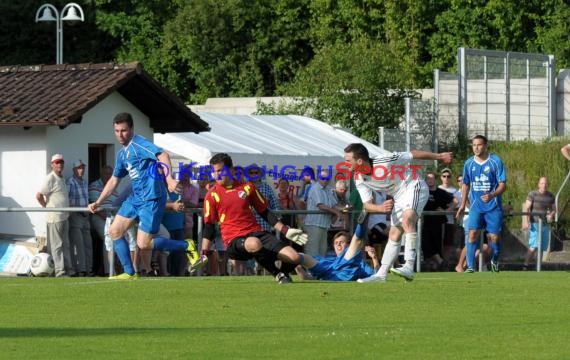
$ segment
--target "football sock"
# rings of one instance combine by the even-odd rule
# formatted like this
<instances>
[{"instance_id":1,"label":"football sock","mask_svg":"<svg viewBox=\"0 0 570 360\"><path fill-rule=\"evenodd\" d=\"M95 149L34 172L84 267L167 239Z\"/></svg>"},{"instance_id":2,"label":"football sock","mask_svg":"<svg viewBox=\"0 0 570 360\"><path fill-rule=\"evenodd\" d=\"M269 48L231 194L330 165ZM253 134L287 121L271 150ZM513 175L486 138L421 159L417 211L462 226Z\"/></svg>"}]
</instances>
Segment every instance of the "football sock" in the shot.
<instances>
[{"instance_id":1,"label":"football sock","mask_svg":"<svg viewBox=\"0 0 570 360\"><path fill-rule=\"evenodd\" d=\"M115 251L123 268L124 272L130 275L134 275L135 272L130 254L129 244L125 238L123 237L113 241Z\"/></svg>"},{"instance_id":2,"label":"football sock","mask_svg":"<svg viewBox=\"0 0 570 360\"><path fill-rule=\"evenodd\" d=\"M386 276L389 270L393 265L398 256L399 252L400 252L401 242L397 242L389 240L384 251L381 261L381 266L376 275L382 276Z\"/></svg>"},{"instance_id":3,"label":"football sock","mask_svg":"<svg viewBox=\"0 0 570 360\"><path fill-rule=\"evenodd\" d=\"M477 242L468 242L466 245L466 255L467 267L474 270L475 268L475 255L477 247Z\"/></svg>"},{"instance_id":4,"label":"football sock","mask_svg":"<svg viewBox=\"0 0 570 360\"><path fill-rule=\"evenodd\" d=\"M412 232L404 235L405 237L404 251L404 255L405 265L413 269L414 267L416 257L417 237L417 232Z\"/></svg>"},{"instance_id":5,"label":"football sock","mask_svg":"<svg viewBox=\"0 0 570 360\"><path fill-rule=\"evenodd\" d=\"M170 239L158 236L153 238L153 250L176 251L186 251L188 246L186 241Z\"/></svg>"},{"instance_id":6,"label":"football sock","mask_svg":"<svg viewBox=\"0 0 570 360\"><path fill-rule=\"evenodd\" d=\"M264 248L253 254L254 259L263 267L268 271L274 276L278 274L281 270L276 267L275 261L276 263L277 258L276 254Z\"/></svg>"},{"instance_id":7,"label":"football sock","mask_svg":"<svg viewBox=\"0 0 570 360\"><path fill-rule=\"evenodd\" d=\"M490 244L493 251L492 258L491 257L492 262L497 263L500 253L501 249L501 245L499 241L495 241Z\"/></svg>"}]
</instances>

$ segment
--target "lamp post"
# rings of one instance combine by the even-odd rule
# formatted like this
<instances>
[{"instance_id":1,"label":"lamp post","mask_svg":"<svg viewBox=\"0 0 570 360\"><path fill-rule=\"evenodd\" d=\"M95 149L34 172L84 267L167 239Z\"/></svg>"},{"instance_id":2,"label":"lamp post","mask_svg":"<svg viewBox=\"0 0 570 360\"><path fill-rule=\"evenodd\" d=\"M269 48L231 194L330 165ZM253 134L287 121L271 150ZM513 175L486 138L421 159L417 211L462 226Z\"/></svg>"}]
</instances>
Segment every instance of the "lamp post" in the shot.
<instances>
[{"instance_id":1,"label":"lamp post","mask_svg":"<svg viewBox=\"0 0 570 360\"><path fill-rule=\"evenodd\" d=\"M84 14L82 9L77 3L69 3L62 9L61 14L52 4L43 4L38 8L35 19L36 22L45 21L56 21L56 64L63 64L63 21L84 21Z\"/></svg>"}]
</instances>

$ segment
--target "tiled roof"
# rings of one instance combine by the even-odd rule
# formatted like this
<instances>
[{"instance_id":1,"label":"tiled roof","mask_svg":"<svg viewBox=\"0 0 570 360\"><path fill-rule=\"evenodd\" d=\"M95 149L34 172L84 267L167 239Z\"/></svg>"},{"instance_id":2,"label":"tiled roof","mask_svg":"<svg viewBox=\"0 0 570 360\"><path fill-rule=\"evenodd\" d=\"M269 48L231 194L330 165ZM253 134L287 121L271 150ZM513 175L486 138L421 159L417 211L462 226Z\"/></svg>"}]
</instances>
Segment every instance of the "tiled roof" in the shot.
<instances>
[{"instance_id":1,"label":"tiled roof","mask_svg":"<svg viewBox=\"0 0 570 360\"><path fill-rule=\"evenodd\" d=\"M139 62L124 64L107 63L101 64L6 66L0 67L0 126L21 126L25 127L55 125L64 127L71 123L80 122L83 115L115 90L150 118L150 126L157 132L200 132L209 130L209 125L194 113L178 98L159 84L144 71Z\"/></svg>"}]
</instances>

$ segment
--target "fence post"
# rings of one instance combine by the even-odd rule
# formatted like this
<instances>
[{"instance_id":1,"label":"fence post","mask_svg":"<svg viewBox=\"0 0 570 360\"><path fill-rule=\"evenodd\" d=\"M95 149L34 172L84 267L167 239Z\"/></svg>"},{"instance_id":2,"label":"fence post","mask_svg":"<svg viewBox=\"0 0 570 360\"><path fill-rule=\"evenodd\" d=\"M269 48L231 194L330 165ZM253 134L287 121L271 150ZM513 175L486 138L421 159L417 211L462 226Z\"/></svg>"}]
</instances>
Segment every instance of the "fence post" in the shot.
<instances>
[{"instance_id":1,"label":"fence post","mask_svg":"<svg viewBox=\"0 0 570 360\"><path fill-rule=\"evenodd\" d=\"M416 271L417 273L421 272L421 261L422 251L421 253L422 237L423 219L424 215L423 214L419 217L417 225L417 234L416 255ZM404 236L403 235L404 241L407 241L406 237ZM404 245L405 247L405 242Z\"/></svg>"}]
</instances>

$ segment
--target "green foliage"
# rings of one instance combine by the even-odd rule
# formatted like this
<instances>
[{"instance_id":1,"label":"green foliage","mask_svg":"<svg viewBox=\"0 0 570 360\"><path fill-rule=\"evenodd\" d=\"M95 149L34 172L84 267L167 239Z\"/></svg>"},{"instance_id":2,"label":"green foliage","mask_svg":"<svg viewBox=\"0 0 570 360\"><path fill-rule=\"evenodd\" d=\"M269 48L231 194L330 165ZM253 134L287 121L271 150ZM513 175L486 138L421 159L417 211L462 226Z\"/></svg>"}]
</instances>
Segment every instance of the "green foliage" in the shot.
<instances>
[{"instance_id":1,"label":"green foliage","mask_svg":"<svg viewBox=\"0 0 570 360\"><path fill-rule=\"evenodd\" d=\"M529 46L531 51L550 54L554 55L557 62L557 69L570 68L570 37L567 35L570 34L570 2L562 0L552 0L545 2L550 6L546 8L546 13L539 25L535 30L537 34L536 43Z\"/></svg>"},{"instance_id":2,"label":"green foliage","mask_svg":"<svg viewBox=\"0 0 570 360\"><path fill-rule=\"evenodd\" d=\"M566 139L554 138L540 142L522 141L513 141L509 142L495 141L489 143L489 151L498 154L503 161L507 171L507 190L503 195L503 204L511 204L514 211L520 212L529 192L537 189L539 177L546 176L549 180L549 190L555 195L560 190L564 180L570 169L570 163L560 154L560 149L570 141ZM461 174L463 170L463 165L466 159L473 155L468 141L463 145L451 148L455 155L455 160L450 167L454 174ZM568 227L566 224L570 218L570 196L568 190L569 183L564 191L560 193L559 221L562 228ZM509 227L516 229L521 228L521 218L516 216L508 220ZM564 229L565 233L570 233L570 229Z\"/></svg>"},{"instance_id":3,"label":"green foliage","mask_svg":"<svg viewBox=\"0 0 570 360\"><path fill-rule=\"evenodd\" d=\"M498 274L420 273L411 284L391 276L385 284L368 284L324 282L299 282L279 287L270 276L250 277L146 278L128 282L115 282L99 278L0 278L2 316L0 357L4 359L150 359L287 359L527 359L531 358L564 359L570 351L567 335L570 312L564 311L570 286L566 272L502 272ZM489 332L500 335L500 340L490 341Z\"/></svg>"},{"instance_id":4,"label":"green foliage","mask_svg":"<svg viewBox=\"0 0 570 360\"><path fill-rule=\"evenodd\" d=\"M502 158L507 170L508 179L507 184L508 189L503 198L505 202L511 202L516 210L520 210L528 192L537 188L539 178L543 176L548 176L550 183L550 191L556 193L568 172L567 160L560 154L560 148L569 142L557 139L536 143L528 141L504 142L493 142L489 147L490 151L496 153Z\"/></svg>"},{"instance_id":5,"label":"green foliage","mask_svg":"<svg viewBox=\"0 0 570 360\"><path fill-rule=\"evenodd\" d=\"M312 50L308 45L305 0L291 0L275 2L266 0L255 2L240 0L224 1L203 0L185 3L172 22L166 26L166 46L174 50L172 52L187 70L188 74L180 74L181 78L191 77L196 86L194 92L184 92L182 98L195 102L203 102L209 97L246 96L264 96L273 95L276 87L291 80L297 70L307 63L312 56Z\"/></svg>"},{"instance_id":6,"label":"green foliage","mask_svg":"<svg viewBox=\"0 0 570 360\"><path fill-rule=\"evenodd\" d=\"M370 140L375 139L377 125L393 126L403 111L398 103L405 91L431 85L434 68L452 72L456 67L457 47L464 47L555 54L558 68L570 67L570 2L563 0L470 0L419 1L415 0L258 0L86 0L81 3L87 20L75 26L64 23L64 62L71 63L141 61L150 74L187 102L200 103L211 97L289 95L317 99L315 113L330 121L348 125ZM33 24L38 4L5 1L0 3L0 13L4 14L0 36L0 65L53 63L55 58L55 23ZM61 10L67 1L56 0L52 4Z\"/></svg>"},{"instance_id":7,"label":"green foliage","mask_svg":"<svg viewBox=\"0 0 570 360\"><path fill-rule=\"evenodd\" d=\"M563 64L568 64L568 46L569 12L570 5L562 0L533 1L501 0L477 0L473 1L451 0L448 8L435 18L435 31L429 40L428 51L431 56L428 67L451 71L456 69L456 55L458 47L524 52L538 51L550 54L552 53L559 57Z\"/></svg>"},{"instance_id":8,"label":"green foliage","mask_svg":"<svg viewBox=\"0 0 570 360\"><path fill-rule=\"evenodd\" d=\"M281 109L293 114L295 110L305 111L300 115L308 115L332 124L339 124L352 130L355 134L373 142L378 142L378 126L395 127L404 111L403 98L411 93L397 86L404 82L404 73L394 69L392 55L386 46L366 38L362 38L349 44L339 43L323 48L303 70L297 74L296 80L279 90L284 94L296 97L299 104Z\"/></svg>"},{"instance_id":9,"label":"green foliage","mask_svg":"<svg viewBox=\"0 0 570 360\"><path fill-rule=\"evenodd\" d=\"M177 95L181 94L179 87L180 83L172 80L173 73L177 70L177 64L172 62L172 58L164 49L162 45L164 41L164 25L179 8L176 3L169 0L123 0L119 1L101 0L94 0L98 6L97 15L97 24L99 28L120 41L121 45L114 53L116 61L121 62L139 61L143 63L147 71L154 76L157 80L173 90Z\"/></svg>"}]
</instances>

